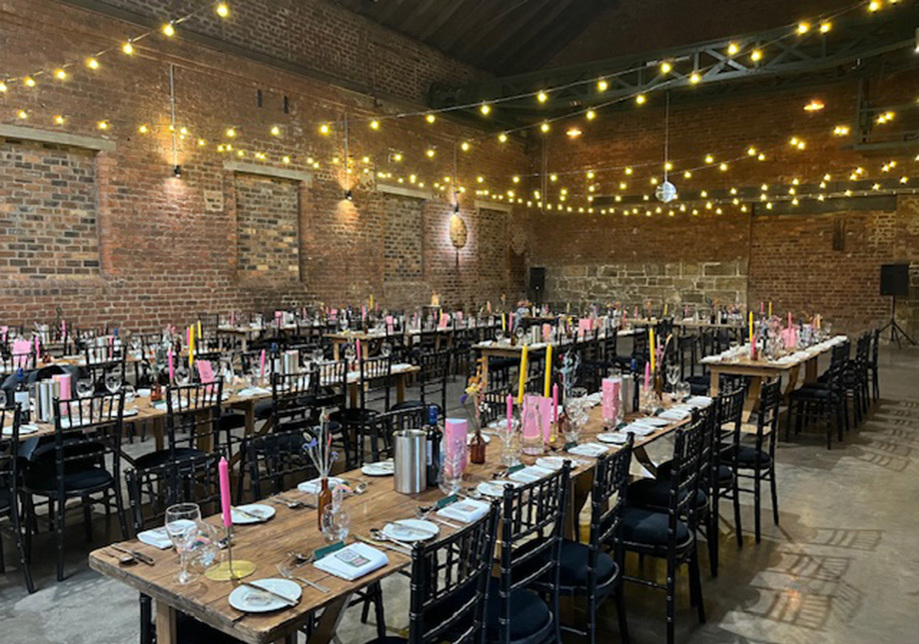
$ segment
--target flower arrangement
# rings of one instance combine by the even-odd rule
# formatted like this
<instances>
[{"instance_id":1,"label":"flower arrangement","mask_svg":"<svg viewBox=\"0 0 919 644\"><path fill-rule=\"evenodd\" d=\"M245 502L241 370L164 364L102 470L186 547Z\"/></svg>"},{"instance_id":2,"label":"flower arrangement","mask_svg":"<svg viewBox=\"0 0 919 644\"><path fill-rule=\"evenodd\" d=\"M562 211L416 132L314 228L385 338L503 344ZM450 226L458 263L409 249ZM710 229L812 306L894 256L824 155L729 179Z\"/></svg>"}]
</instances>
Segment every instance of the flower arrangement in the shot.
<instances>
[{"instance_id":1,"label":"flower arrangement","mask_svg":"<svg viewBox=\"0 0 919 644\"><path fill-rule=\"evenodd\" d=\"M321 479L327 479L331 470L332 464L338 461L339 457L338 452L332 450L332 437L330 431L330 423L327 410L324 406L320 411L319 424L316 428L316 434L312 439L303 445L302 449L309 456Z\"/></svg>"},{"instance_id":2,"label":"flower arrangement","mask_svg":"<svg viewBox=\"0 0 919 644\"><path fill-rule=\"evenodd\" d=\"M483 371L483 366L481 358L477 367L476 373L468 379L467 385L460 399L460 404L463 405L469 419L478 432L480 427L480 420L481 414L485 407L484 397L487 386L487 381Z\"/></svg>"}]
</instances>

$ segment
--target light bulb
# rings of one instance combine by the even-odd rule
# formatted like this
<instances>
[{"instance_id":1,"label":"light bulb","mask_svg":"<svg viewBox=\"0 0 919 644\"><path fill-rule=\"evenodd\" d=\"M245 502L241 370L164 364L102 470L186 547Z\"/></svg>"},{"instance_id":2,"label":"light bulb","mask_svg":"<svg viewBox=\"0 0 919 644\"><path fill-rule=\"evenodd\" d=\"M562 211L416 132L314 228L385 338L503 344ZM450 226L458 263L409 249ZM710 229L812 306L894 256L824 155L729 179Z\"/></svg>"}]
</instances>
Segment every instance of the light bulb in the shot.
<instances>
[{"instance_id":1,"label":"light bulb","mask_svg":"<svg viewBox=\"0 0 919 644\"><path fill-rule=\"evenodd\" d=\"M825 34L832 30L832 23L829 21L824 21L819 25L819 30L821 34Z\"/></svg>"},{"instance_id":2,"label":"light bulb","mask_svg":"<svg viewBox=\"0 0 919 644\"><path fill-rule=\"evenodd\" d=\"M55 70L54 74L57 79L62 81L67 79L68 74L67 73L64 69L58 69L56 70Z\"/></svg>"},{"instance_id":3,"label":"light bulb","mask_svg":"<svg viewBox=\"0 0 919 644\"><path fill-rule=\"evenodd\" d=\"M271 135L276 136L280 136L281 132L280 127L276 125L272 127L270 131Z\"/></svg>"},{"instance_id":4,"label":"light bulb","mask_svg":"<svg viewBox=\"0 0 919 644\"><path fill-rule=\"evenodd\" d=\"M709 154L705 156L704 161L706 164L710 164L714 163L714 159L713 155Z\"/></svg>"},{"instance_id":5,"label":"light bulb","mask_svg":"<svg viewBox=\"0 0 919 644\"><path fill-rule=\"evenodd\" d=\"M319 129L319 133L324 136L326 136L330 134L330 128L328 124L322 124Z\"/></svg>"},{"instance_id":6,"label":"light bulb","mask_svg":"<svg viewBox=\"0 0 919 644\"><path fill-rule=\"evenodd\" d=\"M548 122L543 122L540 127L541 132L546 133L550 131L550 126Z\"/></svg>"},{"instance_id":7,"label":"light bulb","mask_svg":"<svg viewBox=\"0 0 919 644\"><path fill-rule=\"evenodd\" d=\"M103 120L104 121L101 121L97 122L97 128L100 130L107 130L109 126L108 122Z\"/></svg>"},{"instance_id":8,"label":"light bulb","mask_svg":"<svg viewBox=\"0 0 919 644\"><path fill-rule=\"evenodd\" d=\"M197 143L199 147L204 147L207 143L208 142L204 139L198 139Z\"/></svg>"},{"instance_id":9,"label":"light bulb","mask_svg":"<svg viewBox=\"0 0 919 644\"><path fill-rule=\"evenodd\" d=\"M558 178L558 175L553 173L553 174L550 175L550 181L553 182L557 182Z\"/></svg>"},{"instance_id":10,"label":"light bulb","mask_svg":"<svg viewBox=\"0 0 919 644\"><path fill-rule=\"evenodd\" d=\"M688 179L692 177L692 172L688 170L686 171L684 171L683 176Z\"/></svg>"},{"instance_id":11,"label":"light bulb","mask_svg":"<svg viewBox=\"0 0 919 644\"><path fill-rule=\"evenodd\" d=\"M590 120L594 120L596 117L596 112L593 110L588 110L585 114L586 119L590 121Z\"/></svg>"},{"instance_id":12,"label":"light bulb","mask_svg":"<svg viewBox=\"0 0 919 644\"><path fill-rule=\"evenodd\" d=\"M220 17L225 18L229 16L230 11L228 6L225 2L221 2L216 5L215 10Z\"/></svg>"},{"instance_id":13,"label":"light bulb","mask_svg":"<svg viewBox=\"0 0 919 644\"><path fill-rule=\"evenodd\" d=\"M0 93L5 93L8 91L8 87L6 83L4 82L0 82Z\"/></svg>"},{"instance_id":14,"label":"light bulb","mask_svg":"<svg viewBox=\"0 0 919 644\"><path fill-rule=\"evenodd\" d=\"M635 100L638 105L641 105L645 103L647 99L646 98L644 94L640 94L638 95L637 95Z\"/></svg>"},{"instance_id":15,"label":"light bulb","mask_svg":"<svg viewBox=\"0 0 919 644\"><path fill-rule=\"evenodd\" d=\"M427 114L425 118L426 122L429 124L434 124L436 120L436 116L433 114Z\"/></svg>"},{"instance_id":16,"label":"light bulb","mask_svg":"<svg viewBox=\"0 0 919 644\"><path fill-rule=\"evenodd\" d=\"M540 91L537 95L537 99L539 103L543 103L547 102L548 98L548 94L544 91Z\"/></svg>"},{"instance_id":17,"label":"light bulb","mask_svg":"<svg viewBox=\"0 0 919 644\"><path fill-rule=\"evenodd\" d=\"M468 142L464 141L460 146L462 151L467 152L468 152L470 148L470 144Z\"/></svg>"},{"instance_id":18,"label":"light bulb","mask_svg":"<svg viewBox=\"0 0 919 644\"><path fill-rule=\"evenodd\" d=\"M697 84L702 81L701 80L701 76L697 71L693 71L690 75L689 80L691 84Z\"/></svg>"},{"instance_id":19,"label":"light bulb","mask_svg":"<svg viewBox=\"0 0 919 644\"><path fill-rule=\"evenodd\" d=\"M35 86L36 85L36 81L32 78L30 77L26 77L23 82L24 82L25 86L31 88Z\"/></svg>"},{"instance_id":20,"label":"light bulb","mask_svg":"<svg viewBox=\"0 0 919 644\"><path fill-rule=\"evenodd\" d=\"M129 40L123 44L122 49L123 53L127 55L132 55L135 53L135 49L133 45Z\"/></svg>"},{"instance_id":21,"label":"light bulb","mask_svg":"<svg viewBox=\"0 0 919 644\"><path fill-rule=\"evenodd\" d=\"M660 68L661 73L666 74L672 71L672 66L670 62L664 61L665 62L661 63Z\"/></svg>"},{"instance_id":22,"label":"light bulb","mask_svg":"<svg viewBox=\"0 0 919 644\"><path fill-rule=\"evenodd\" d=\"M632 167L626 167L624 171L626 175L632 175L634 171Z\"/></svg>"},{"instance_id":23,"label":"light bulb","mask_svg":"<svg viewBox=\"0 0 919 644\"><path fill-rule=\"evenodd\" d=\"M486 103L484 103L480 106L479 110L482 115L485 116L489 115L491 111L491 106Z\"/></svg>"},{"instance_id":24,"label":"light bulb","mask_svg":"<svg viewBox=\"0 0 919 644\"><path fill-rule=\"evenodd\" d=\"M91 57L86 60L86 66L94 70L98 69L100 65L97 59L93 57Z\"/></svg>"},{"instance_id":25,"label":"light bulb","mask_svg":"<svg viewBox=\"0 0 919 644\"><path fill-rule=\"evenodd\" d=\"M872 0L868 5L868 12L875 12L881 9L882 3L878 0Z\"/></svg>"},{"instance_id":26,"label":"light bulb","mask_svg":"<svg viewBox=\"0 0 919 644\"><path fill-rule=\"evenodd\" d=\"M378 120L374 120L370 121L369 126L372 130L379 130L380 126L380 124Z\"/></svg>"},{"instance_id":27,"label":"light bulb","mask_svg":"<svg viewBox=\"0 0 919 644\"><path fill-rule=\"evenodd\" d=\"M507 142L508 138L507 134L505 133L500 133L498 137L499 143L503 143Z\"/></svg>"},{"instance_id":28,"label":"light bulb","mask_svg":"<svg viewBox=\"0 0 919 644\"><path fill-rule=\"evenodd\" d=\"M797 34L804 34L810 30L811 26L808 22L801 21L803 22L798 23L797 30Z\"/></svg>"},{"instance_id":29,"label":"light bulb","mask_svg":"<svg viewBox=\"0 0 919 644\"><path fill-rule=\"evenodd\" d=\"M520 177L515 175L512 178L513 183L518 184L520 183Z\"/></svg>"},{"instance_id":30,"label":"light bulb","mask_svg":"<svg viewBox=\"0 0 919 644\"><path fill-rule=\"evenodd\" d=\"M227 129L225 133L228 138L234 138L237 134L235 129L231 127Z\"/></svg>"},{"instance_id":31,"label":"light bulb","mask_svg":"<svg viewBox=\"0 0 919 644\"><path fill-rule=\"evenodd\" d=\"M145 124L143 124L139 126L138 131L140 134L147 134L149 131L149 127Z\"/></svg>"},{"instance_id":32,"label":"light bulb","mask_svg":"<svg viewBox=\"0 0 919 644\"><path fill-rule=\"evenodd\" d=\"M175 35L175 30L174 26L171 22L164 25L161 30L164 35L168 37L171 37Z\"/></svg>"},{"instance_id":33,"label":"light bulb","mask_svg":"<svg viewBox=\"0 0 919 644\"><path fill-rule=\"evenodd\" d=\"M403 156L401 153L397 153L393 155L393 160L398 163L402 161L403 160Z\"/></svg>"},{"instance_id":34,"label":"light bulb","mask_svg":"<svg viewBox=\"0 0 919 644\"><path fill-rule=\"evenodd\" d=\"M54 120L55 124L59 125L63 125L65 122L65 117L61 115L54 116Z\"/></svg>"},{"instance_id":35,"label":"light bulb","mask_svg":"<svg viewBox=\"0 0 919 644\"><path fill-rule=\"evenodd\" d=\"M735 43L731 42L733 43L730 43L727 49L728 54L733 56L734 55L739 51L739 46Z\"/></svg>"},{"instance_id":36,"label":"light bulb","mask_svg":"<svg viewBox=\"0 0 919 644\"><path fill-rule=\"evenodd\" d=\"M762 58L762 51L758 49L755 49L751 54L751 60L755 62L761 60Z\"/></svg>"},{"instance_id":37,"label":"light bulb","mask_svg":"<svg viewBox=\"0 0 919 644\"><path fill-rule=\"evenodd\" d=\"M755 156L757 153L756 147L750 146L747 150L748 157L749 156Z\"/></svg>"},{"instance_id":38,"label":"light bulb","mask_svg":"<svg viewBox=\"0 0 919 644\"><path fill-rule=\"evenodd\" d=\"M432 158L434 157L436 153L434 149L430 148L428 149L427 149L425 153L428 158Z\"/></svg>"},{"instance_id":39,"label":"light bulb","mask_svg":"<svg viewBox=\"0 0 919 644\"><path fill-rule=\"evenodd\" d=\"M608 90L609 85L608 81L604 79L600 79L597 83L597 88L599 92L604 92Z\"/></svg>"}]
</instances>

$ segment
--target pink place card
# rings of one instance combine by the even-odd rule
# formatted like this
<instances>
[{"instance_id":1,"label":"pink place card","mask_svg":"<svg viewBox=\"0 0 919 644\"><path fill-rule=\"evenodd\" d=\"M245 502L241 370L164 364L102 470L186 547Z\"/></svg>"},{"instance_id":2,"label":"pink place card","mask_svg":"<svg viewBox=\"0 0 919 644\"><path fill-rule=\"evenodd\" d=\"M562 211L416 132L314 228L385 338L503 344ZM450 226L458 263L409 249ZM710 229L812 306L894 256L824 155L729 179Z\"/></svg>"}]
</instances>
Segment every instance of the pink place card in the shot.
<instances>
[{"instance_id":1,"label":"pink place card","mask_svg":"<svg viewBox=\"0 0 919 644\"><path fill-rule=\"evenodd\" d=\"M605 421L614 421L618 416L621 399L621 378L617 377L603 378L602 385L602 416Z\"/></svg>"},{"instance_id":2,"label":"pink place card","mask_svg":"<svg viewBox=\"0 0 919 644\"><path fill-rule=\"evenodd\" d=\"M578 324L578 335L581 336L585 335L586 333L590 331L591 323L591 319L581 318Z\"/></svg>"},{"instance_id":3,"label":"pink place card","mask_svg":"<svg viewBox=\"0 0 919 644\"><path fill-rule=\"evenodd\" d=\"M213 369L210 361L204 360L199 360L195 362L199 375L201 383L212 383L214 379Z\"/></svg>"},{"instance_id":4,"label":"pink place card","mask_svg":"<svg viewBox=\"0 0 919 644\"><path fill-rule=\"evenodd\" d=\"M392 315L387 315L385 319L386 326L388 335L394 335L394 320Z\"/></svg>"},{"instance_id":5,"label":"pink place card","mask_svg":"<svg viewBox=\"0 0 919 644\"><path fill-rule=\"evenodd\" d=\"M449 321L449 317L446 313L442 313L439 320L438 327L440 329L447 329Z\"/></svg>"},{"instance_id":6,"label":"pink place card","mask_svg":"<svg viewBox=\"0 0 919 644\"><path fill-rule=\"evenodd\" d=\"M552 328L550 324L544 323L542 327L542 332L543 340L547 342L551 340Z\"/></svg>"},{"instance_id":7,"label":"pink place card","mask_svg":"<svg viewBox=\"0 0 919 644\"><path fill-rule=\"evenodd\" d=\"M32 347L32 343L27 339L20 338L15 340L13 343L12 353L14 357L14 366L18 368L27 368Z\"/></svg>"}]
</instances>

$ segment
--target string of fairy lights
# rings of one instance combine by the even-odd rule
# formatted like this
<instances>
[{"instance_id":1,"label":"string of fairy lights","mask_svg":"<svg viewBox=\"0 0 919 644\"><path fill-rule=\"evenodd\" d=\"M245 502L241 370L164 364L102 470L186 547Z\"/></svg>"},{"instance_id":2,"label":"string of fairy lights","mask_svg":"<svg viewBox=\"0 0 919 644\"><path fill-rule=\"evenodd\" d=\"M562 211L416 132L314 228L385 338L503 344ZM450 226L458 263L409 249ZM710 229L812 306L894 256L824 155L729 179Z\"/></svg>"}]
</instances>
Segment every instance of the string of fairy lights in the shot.
<instances>
[{"instance_id":1,"label":"string of fairy lights","mask_svg":"<svg viewBox=\"0 0 919 644\"><path fill-rule=\"evenodd\" d=\"M592 204L603 188L598 177L603 174L618 186L607 196L617 203L622 202L624 193L635 185L636 171L654 170L647 183L653 189L660 181L657 173L681 172L684 180L708 171L727 172L736 164L765 160L785 150L792 153L806 149L809 142L798 135L766 145L749 145L740 153L697 155L632 164L548 172L529 172L489 177L475 174L475 196L555 212L602 214L669 214L712 211L719 215L730 205L745 213L749 207L736 196L725 199L706 199L708 190L701 188L698 208L686 203L640 207L632 205L596 207ZM383 164L366 155L334 154L327 158L320 154L267 153L241 144L241 137L253 132L231 123L209 137L176 122L174 114L168 126L170 135L182 141L191 140L194 148L272 164L297 165L316 170L343 166L348 177L354 173L373 175L380 180L431 189L458 204L458 197L474 190L457 180L456 157L495 139L493 133L460 139L441 133L454 153L454 169L441 178L431 179L440 173L430 168L412 171L405 169L409 156L405 151L390 149ZM489 118L502 103L532 98L539 106L548 103L552 94L586 83L595 84L597 97L608 91L615 79L640 68L633 68L590 79L499 98L443 108L380 114L345 114L342 118L320 122L314 127L319 137L334 140L343 137L345 151L349 144L348 124L364 124L371 133L383 131L385 122L421 118L426 126L435 126L440 114L475 109L482 118ZM162 24L159 28L140 32L78 60L0 80L0 96L5 96L16 86L32 92L47 82L65 83L84 66L89 74L99 70L107 59L119 54L129 57L135 55L137 43L157 35L169 40L180 34L182 24L210 12L224 20L232 17L230 3L218 0ZM534 129L547 136L555 124L580 119L592 123L603 109L630 101L639 107L648 104L650 94L667 91L678 83L701 84L712 67L692 69L688 76L672 77L679 62L665 60L658 63L660 81L650 88L497 133L497 144L506 144L512 135ZM769 49L785 39L812 36L828 37L837 19L846 14L864 9L872 14L902 3L898 0L860 1L835 12L787 25L787 34L746 49L731 40L725 52L729 58L748 57L754 64L763 64ZM782 196L764 186L759 198L769 210L774 202L786 200L797 206L803 198L822 200L874 193L910 191L908 175L901 175L898 189L887 188L878 180L869 192L849 189L796 195L797 177ZM540 190L522 191L526 184L540 177L557 192L554 201ZM884 110L874 118L874 125L883 126L896 121L896 111ZM266 132L271 139L283 140L287 126L273 123ZM572 191L561 178L586 176L583 189ZM434 161L441 146L429 142L419 159ZM849 174L850 181L866 181L870 175L864 167L856 167ZM834 137L848 137L851 127L838 123L827 134ZM114 129L113 119L96 119L95 128L104 133ZM895 159L880 164L880 172L889 176L898 166ZM69 124L68 116L56 113L51 120L58 129ZM154 134L155 127L147 123L135 124L137 134ZM582 125L572 125L564 134L573 139L583 135ZM23 108L14 110L17 121L27 121L33 117ZM803 108L808 111L820 111L824 106L816 99ZM822 191L831 180L831 174L824 174L819 184ZM650 203L651 196L643 193L642 200Z\"/></svg>"}]
</instances>

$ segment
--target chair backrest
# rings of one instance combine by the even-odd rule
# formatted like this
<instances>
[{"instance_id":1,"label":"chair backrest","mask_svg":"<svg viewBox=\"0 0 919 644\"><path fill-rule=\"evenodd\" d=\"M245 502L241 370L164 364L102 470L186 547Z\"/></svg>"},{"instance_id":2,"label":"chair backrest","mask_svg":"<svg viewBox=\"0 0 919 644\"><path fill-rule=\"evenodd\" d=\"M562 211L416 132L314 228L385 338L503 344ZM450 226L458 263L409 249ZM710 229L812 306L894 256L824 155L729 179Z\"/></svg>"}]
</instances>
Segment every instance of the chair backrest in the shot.
<instances>
[{"instance_id":1,"label":"chair backrest","mask_svg":"<svg viewBox=\"0 0 919 644\"><path fill-rule=\"evenodd\" d=\"M728 390L721 392L715 402L716 406L717 419L716 424L721 443L719 447L720 451L725 451L728 447L722 443L724 439L730 437L733 445L739 445L741 434L741 430L745 392L743 388L739 387L732 390Z\"/></svg>"},{"instance_id":2,"label":"chair backrest","mask_svg":"<svg viewBox=\"0 0 919 644\"><path fill-rule=\"evenodd\" d=\"M565 520L570 474L570 463L566 462L562 469L547 477L519 487L506 486L503 497L500 536L501 549L498 591L498 622L501 641L508 641L511 622L515 616L511 614L510 596L515 590L526 587L538 579L546 581L556 589L559 584L559 553Z\"/></svg>"},{"instance_id":3,"label":"chair backrest","mask_svg":"<svg viewBox=\"0 0 919 644\"><path fill-rule=\"evenodd\" d=\"M484 641L486 596L493 561L499 511L498 504L493 502L487 515L451 535L431 543L416 542L412 552L411 591L409 621L409 644L435 644L448 639L453 644L479 644Z\"/></svg>"},{"instance_id":4,"label":"chair backrest","mask_svg":"<svg viewBox=\"0 0 919 644\"><path fill-rule=\"evenodd\" d=\"M346 405L348 387L347 382L348 366L345 360L321 362L317 365L319 380L317 384L319 391L316 402L317 406L336 407L343 410Z\"/></svg>"},{"instance_id":5,"label":"chair backrest","mask_svg":"<svg viewBox=\"0 0 919 644\"><path fill-rule=\"evenodd\" d=\"M634 434L630 433L626 444L615 452L602 456L597 460L591 492L591 513L588 562L587 593L589 597L595 590L598 581L597 574L599 557L611 545L615 547L614 558L621 567L624 560L624 550L619 539L621 530L621 518L626 499L626 492L629 481L629 470L633 448Z\"/></svg>"},{"instance_id":6,"label":"chair backrest","mask_svg":"<svg viewBox=\"0 0 919 644\"><path fill-rule=\"evenodd\" d=\"M172 459L176 457L176 448L186 443L189 448L197 448L201 440L211 442L210 451L216 451L220 446L220 422L223 380L218 376L211 384L195 383L187 385L167 387L165 394L167 409L166 425L168 442L168 448L172 454ZM186 431L189 436L180 440L177 435L179 431Z\"/></svg>"},{"instance_id":7,"label":"chair backrest","mask_svg":"<svg viewBox=\"0 0 919 644\"><path fill-rule=\"evenodd\" d=\"M392 362L391 356L380 356L366 359L359 358L359 388L360 408L367 409L368 403L383 401L384 411L390 408L390 397Z\"/></svg>"},{"instance_id":8,"label":"chair backrest","mask_svg":"<svg viewBox=\"0 0 919 644\"><path fill-rule=\"evenodd\" d=\"M649 355L648 331L647 327L636 327L631 337L633 343L632 356L637 362L639 367L643 369L644 363L649 359Z\"/></svg>"},{"instance_id":9,"label":"chair backrest","mask_svg":"<svg viewBox=\"0 0 919 644\"><path fill-rule=\"evenodd\" d=\"M446 412L447 381L450 371L451 356L452 352L449 348L440 351L422 352L420 356L420 368L419 381L421 402L425 404L439 404L442 411ZM435 397L436 393L440 395Z\"/></svg>"},{"instance_id":10,"label":"chair backrest","mask_svg":"<svg viewBox=\"0 0 919 644\"><path fill-rule=\"evenodd\" d=\"M125 470L125 480L129 498L130 510L135 532L163 526L166 508L177 503L192 502L201 506L204 517L219 510L220 495L218 465L220 454L208 454L203 456L183 459L179 461L168 461L149 468Z\"/></svg>"},{"instance_id":11,"label":"chair backrest","mask_svg":"<svg viewBox=\"0 0 919 644\"><path fill-rule=\"evenodd\" d=\"M124 355L118 358L110 360L90 360L87 352L87 359L85 367L88 377L93 384L95 392L106 392L105 379L108 374L114 373L120 377L122 382L124 382L125 374L125 359Z\"/></svg>"},{"instance_id":12,"label":"chair backrest","mask_svg":"<svg viewBox=\"0 0 919 644\"><path fill-rule=\"evenodd\" d=\"M427 406L422 407L414 407L384 412L378 414L368 421L368 431L364 432L378 443L372 446L372 453L375 459L388 458L394 456L393 445L393 432L411 429L419 429L425 425L427 418Z\"/></svg>"},{"instance_id":13,"label":"chair backrest","mask_svg":"<svg viewBox=\"0 0 919 644\"><path fill-rule=\"evenodd\" d=\"M7 507L14 512L18 511L19 444L20 410L17 405L7 405L5 401L0 401L0 443L0 490L5 490L13 502Z\"/></svg>"},{"instance_id":14,"label":"chair backrest","mask_svg":"<svg viewBox=\"0 0 919 644\"><path fill-rule=\"evenodd\" d=\"M881 331L880 328L875 328L872 334L872 342L870 364L876 368L878 364L879 351L880 341L879 343Z\"/></svg>"},{"instance_id":15,"label":"chair backrest","mask_svg":"<svg viewBox=\"0 0 919 644\"><path fill-rule=\"evenodd\" d=\"M685 519L690 533L695 530L698 518L695 505L698 490L702 479L705 454L706 428L707 416L694 415L692 420L687 426L676 431L672 464L671 486L668 504L668 546L671 550L676 547L677 529L678 522Z\"/></svg>"},{"instance_id":16,"label":"chair backrest","mask_svg":"<svg viewBox=\"0 0 919 644\"><path fill-rule=\"evenodd\" d=\"M87 398L66 400L54 399L54 414L55 436L53 444L40 445L32 454L33 466L29 469L36 475L41 468L50 468L52 459L59 494L63 496L64 476L69 469L93 466L104 467L106 458L113 457L113 478L118 482L120 470L120 444L121 440L124 402L124 391L113 394L97 394Z\"/></svg>"},{"instance_id":17,"label":"chair backrest","mask_svg":"<svg viewBox=\"0 0 919 644\"><path fill-rule=\"evenodd\" d=\"M315 438L317 433L311 420L307 418L298 419L286 418L267 435L249 437L244 441L242 449L245 456L245 461L250 477L250 490L254 501L272 493L279 493L299 481L310 480L319 475L309 455L304 450L304 446Z\"/></svg>"},{"instance_id":18,"label":"chair backrest","mask_svg":"<svg viewBox=\"0 0 919 644\"><path fill-rule=\"evenodd\" d=\"M770 456L774 456L780 403L782 397L780 380L776 378L763 384L760 395L759 410L757 414L756 443L756 467L760 465L760 454L763 450L764 444L768 440L768 451Z\"/></svg>"},{"instance_id":19,"label":"chair backrest","mask_svg":"<svg viewBox=\"0 0 919 644\"><path fill-rule=\"evenodd\" d=\"M313 416L316 398L319 394L319 371L318 366L312 365L307 371L289 374L274 373L271 378L272 386L272 404L273 423L275 427L286 420Z\"/></svg>"}]
</instances>

